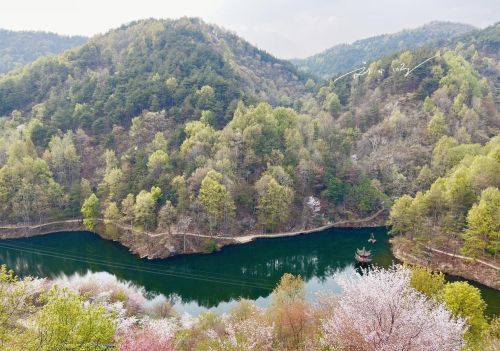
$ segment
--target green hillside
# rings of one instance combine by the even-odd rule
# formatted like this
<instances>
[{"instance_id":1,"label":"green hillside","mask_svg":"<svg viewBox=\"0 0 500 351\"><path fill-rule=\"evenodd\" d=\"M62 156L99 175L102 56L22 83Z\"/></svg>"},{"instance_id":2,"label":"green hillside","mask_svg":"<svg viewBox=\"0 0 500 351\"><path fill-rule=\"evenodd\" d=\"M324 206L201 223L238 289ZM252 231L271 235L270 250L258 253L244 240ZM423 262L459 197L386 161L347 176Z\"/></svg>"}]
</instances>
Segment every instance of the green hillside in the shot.
<instances>
[{"instance_id":1,"label":"green hillside","mask_svg":"<svg viewBox=\"0 0 500 351\"><path fill-rule=\"evenodd\" d=\"M459 35L472 31L474 27L465 24L445 22L432 22L419 28L406 30L392 34L381 35L359 40L351 44L344 44L338 45L305 59L296 59L291 61L302 70L311 73L317 76L326 78L361 67L364 62L369 62L390 54L408 49L411 49L432 44L437 46L441 45L450 39Z\"/></svg>"},{"instance_id":2,"label":"green hillside","mask_svg":"<svg viewBox=\"0 0 500 351\"><path fill-rule=\"evenodd\" d=\"M174 230L236 235L254 231L276 232L315 227L333 221L366 217L391 206L394 198L427 190L440 177L449 177L465 156L494 156L500 124L496 103L498 69L498 25L462 37L439 50L432 46L400 53L367 63L367 70L358 76L350 74L341 79L316 82L298 73L293 66L255 48L233 34L199 20L186 18L174 21L149 20L132 23L91 39L86 45L57 56L41 59L0 79L1 138L0 143L0 220L10 223L29 223L84 216L90 229L98 218L122 222L139 230L156 231ZM467 212L486 187L499 187L494 177L478 186L460 214Z\"/></svg>"},{"instance_id":3,"label":"green hillside","mask_svg":"<svg viewBox=\"0 0 500 351\"><path fill-rule=\"evenodd\" d=\"M81 36L63 36L52 33L27 31L12 31L0 29L0 75L7 73L7 72L32 62L41 57L52 54L59 54L65 50L79 46L85 43L89 39Z\"/></svg>"}]
</instances>

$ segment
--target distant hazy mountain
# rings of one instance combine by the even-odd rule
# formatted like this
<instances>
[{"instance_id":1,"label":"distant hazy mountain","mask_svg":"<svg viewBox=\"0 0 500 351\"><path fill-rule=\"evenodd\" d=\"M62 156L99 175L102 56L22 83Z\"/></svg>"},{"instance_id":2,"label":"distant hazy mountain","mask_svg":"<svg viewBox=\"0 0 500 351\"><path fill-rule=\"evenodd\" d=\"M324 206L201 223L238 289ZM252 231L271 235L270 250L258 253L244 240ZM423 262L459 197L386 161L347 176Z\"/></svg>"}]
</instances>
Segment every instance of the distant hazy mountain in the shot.
<instances>
[{"instance_id":1,"label":"distant hazy mountain","mask_svg":"<svg viewBox=\"0 0 500 351\"><path fill-rule=\"evenodd\" d=\"M63 36L52 33L28 31L12 31L0 29L0 74L3 74L11 70L32 62L38 58L50 54L57 54L67 49L81 45L87 41L87 37L77 36Z\"/></svg>"},{"instance_id":2,"label":"distant hazy mountain","mask_svg":"<svg viewBox=\"0 0 500 351\"><path fill-rule=\"evenodd\" d=\"M320 53L304 59L295 59L291 61L305 71L321 77L329 77L341 72L344 72L357 67L364 61L371 61L390 54L406 49L410 49L426 45L432 43L437 43L448 40L454 37L474 30L474 27L466 24L446 22L432 22L416 29L406 30L397 33L381 35L357 41L351 44L343 44L337 45Z\"/></svg>"}]
</instances>

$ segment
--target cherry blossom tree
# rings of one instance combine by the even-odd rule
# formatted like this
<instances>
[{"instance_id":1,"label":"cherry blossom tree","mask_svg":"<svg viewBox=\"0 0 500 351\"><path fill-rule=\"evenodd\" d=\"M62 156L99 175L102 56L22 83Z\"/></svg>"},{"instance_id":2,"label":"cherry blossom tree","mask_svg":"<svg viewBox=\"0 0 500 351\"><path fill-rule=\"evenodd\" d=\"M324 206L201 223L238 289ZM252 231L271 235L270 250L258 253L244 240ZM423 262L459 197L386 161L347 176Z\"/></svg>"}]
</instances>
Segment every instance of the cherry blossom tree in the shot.
<instances>
[{"instance_id":1,"label":"cherry blossom tree","mask_svg":"<svg viewBox=\"0 0 500 351\"><path fill-rule=\"evenodd\" d=\"M362 275L357 274L353 276L343 275L338 276L337 280L342 289L333 312L320 321L323 334L322 342L326 346L365 351L459 351L465 344L463 338L466 323L461 319L454 319L451 314L443 305L437 304L422 294L410 287L411 272L407 269L399 267L391 269L374 269L366 272Z\"/></svg>"},{"instance_id":2,"label":"cherry blossom tree","mask_svg":"<svg viewBox=\"0 0 500 351\"><path fill-rule=\"evenodd\" d=\"M157 336L154 332L149 329L145 329L134 333L127 334L120 345L119 351L174 351L175 349L171 344L171 340L167 340L159 338Z\"/></svg>"},{"instance_id":3,"label":"cherry blossom tree","mask_svg":"<svg viewBox=\"0 0 500 351\"><path fill-rule=\"evenodd\" d=\"M273 326L266 323L262 320L254 317L241 321L225 321L223 336L219 336L213 329L208 331L209 335L213 338L213 345L217 350L232 351L240 350L251 351L273 351Z\"/></svg>"},{"instance_id":4,"label":"cherry blossom tree","mask_svg":"<svg viewBox=\"0 0 500 351\"><path fill-rule=\"evenodd\" d=\"M143 328L129 331L121 337L121 341L119 351L175 351L175 348L173 344L175 334L178 330L178 325L175 321L168 319L161 319L157 320L149 319L143 320Z\"/></svg>"},{"instance_id":5,"label":"cherry blossom tree","mask_svg":"<svg viewBox=\"0 0 500 351\"><path fill-rule=\"evenodd\" d=\"M319 200L313 196L309 196L307 199L307 205L310 210L312 215L315 216L319 215L321 211L321 204Z\"/></svg>"}]
</instances>

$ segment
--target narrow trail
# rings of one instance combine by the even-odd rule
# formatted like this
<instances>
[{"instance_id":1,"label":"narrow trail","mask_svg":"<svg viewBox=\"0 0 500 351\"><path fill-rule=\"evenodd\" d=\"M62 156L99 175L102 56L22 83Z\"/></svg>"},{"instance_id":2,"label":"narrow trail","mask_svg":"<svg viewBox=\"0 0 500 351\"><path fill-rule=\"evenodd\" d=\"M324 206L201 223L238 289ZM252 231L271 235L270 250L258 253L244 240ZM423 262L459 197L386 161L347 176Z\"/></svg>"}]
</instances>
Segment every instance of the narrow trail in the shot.
<instances>
[{"instance_id":1,"label":"narrow trail","mask_svg":"<svg viewBox=\"0 0 500 351\"><path fill-rule=\"evenodd\" d=\"M77 223L82 222L82 219L71 219L69 220L55 221L37 224L35 225L0 225L0 229L35 229L40 228L45 226L62 224Z\"/></svg>"},{"instance_id":2,"label":"narrow trail","mask_svg":"<svg viewBox=\"0 0 500 351\"><path fill-rule=\"evenodd\" d=\"M441 250L430 247L425 247L429 250L455 258L459 258L460 259L473 261L477 262L494 269L496 270L500 270L500 267L482 260L456 254Z\"/></svg>"},{"instance_id":3,"label":"narrow trail","mask_svg":"<svg viewBox=\"0 0 500 351\"><path fill-rule=\"evenodd\" d=\"M376 218L387 209L381 209L369 217L357 220L345 220L332 223L311 229L278 233L262 234L252 234L241 236L215 236L211 235L185 232L167 232L153 233L135 230L133 226L121 223L113 223L117 228L128 230L134 233L147 235L152 238L166 236L187 236L205 238L229 240L238 243L247 243L259 238L275 238L293 236L315 233L331 228L343 226L349 224L354 225L370 221ZM39 224L31 226L4 225L0 225L0 230L17 229L22 229L27 231L31 231L53 225L60 225L78 223L82 223L82 219L72 219L70 220L56 221ZM95 219L97 222L104 223L104 219Z\"/></svg>"},{"instance_id":4,"label":"narrow trail","mask_svg":"<svg viewBox=\"0 0 500 351\"><path fill-rule=\"evenodd\" d=\"M242 236L234 237L234 240L240 243L247 243L256 239L261 238L275 238L293 236L309 234L318 232L348 224L357 224L370 221L378 217L382 213L387 209L381 209L369 217L358 220L345 220L332 223L319 227L307 230L294 231L281 233L261 234L254 234Z\"/></svg>"}]
</instances>

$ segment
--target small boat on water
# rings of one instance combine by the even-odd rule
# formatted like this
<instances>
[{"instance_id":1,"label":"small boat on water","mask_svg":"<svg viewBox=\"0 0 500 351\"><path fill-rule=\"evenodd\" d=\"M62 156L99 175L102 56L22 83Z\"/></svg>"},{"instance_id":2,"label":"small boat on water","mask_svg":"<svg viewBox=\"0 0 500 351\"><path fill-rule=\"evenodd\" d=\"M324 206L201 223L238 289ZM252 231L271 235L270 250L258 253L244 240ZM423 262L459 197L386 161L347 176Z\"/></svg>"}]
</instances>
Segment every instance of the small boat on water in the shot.
<instances>
[{"instance_id":1,"label":"small boat on water","mask_svg":"<svg viewBox=\"0 0 500 351\"><path fill-rule=\"evenodd\" d=\"M362 249L357 249L354 258L355 256L356 261L362 264L370 263L372 261L371 250L366 250L364 246Z\"/></svg>"},{"instance_id":2,"label":"small boat on water","mask_svg":"<svg viewBox=\"0 0 500 351\"><path fill-rule=\"evenodd\" d=\"M373 233L371 233L370 238L368 240L369 243L375 243L376 241L376 240Z\"/></svg>"}]
</instances>

